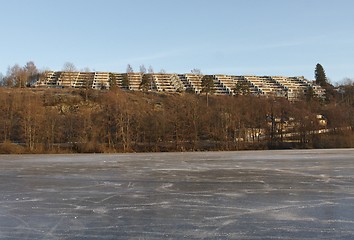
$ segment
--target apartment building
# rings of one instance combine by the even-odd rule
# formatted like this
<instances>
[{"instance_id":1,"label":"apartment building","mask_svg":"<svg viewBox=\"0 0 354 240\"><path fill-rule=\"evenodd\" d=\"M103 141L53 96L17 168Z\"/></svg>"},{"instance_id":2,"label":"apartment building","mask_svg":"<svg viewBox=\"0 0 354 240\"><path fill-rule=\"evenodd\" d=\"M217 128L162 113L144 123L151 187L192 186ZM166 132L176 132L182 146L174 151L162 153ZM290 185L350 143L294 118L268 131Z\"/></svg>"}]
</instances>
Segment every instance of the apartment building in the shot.
<instances>
[{"instance_id":1,"label":"apartment building","mask_svg":"<svg viewBox=\"0 0 354 240\"><path fill-rule=\"evenodd\" d=\"M108 89L115 86L128 90L137 91L145 90L163 92L192 92L198 94L202 93L202 82L204 75L198 74L179 74L157 73L122 73L100 72L62 72L48 71L36 82L35 87L42 87L80 88L104 89ZM325 90L321 87L307 80L303 77L265 76L240 76L220 75L210 75L213 81L214 85L213 93L220 95L232 95L239 94L236 88L240 85L248 89L241 94L246 94L259 95L267 97L282 97L287 99L293 101L307 94L308 90L311 88L314 94L321 98L325 97ZM149 84L148 88L142 86L144 82Z\"/></svg>"}]
</instances>

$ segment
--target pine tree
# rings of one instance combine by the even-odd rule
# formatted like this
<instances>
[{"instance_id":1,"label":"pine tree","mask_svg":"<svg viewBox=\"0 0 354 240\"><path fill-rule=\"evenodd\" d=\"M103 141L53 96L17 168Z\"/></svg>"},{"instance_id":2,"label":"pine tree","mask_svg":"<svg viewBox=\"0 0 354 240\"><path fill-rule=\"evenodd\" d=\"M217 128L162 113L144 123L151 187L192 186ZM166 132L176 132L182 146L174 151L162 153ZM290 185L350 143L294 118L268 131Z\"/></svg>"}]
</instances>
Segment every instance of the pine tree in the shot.
<instances>
[{"instance_id":1,"label":"pine tree","mask_svg":"<svg viewBox=\"0 0 354 240\"><path fill-rule=\"evenodd\" d=\"M238 81L235 85L235 87L233 89L233 93L236 95L248 95L250 93L250 89L248 85L245 81Z\"/></svg>"},{"instance_id":2,"label":"pine tree","mask_svg":"<svg viewBox=\"0 0 354 240\"><path fill-rule=\"evenodd\" d=\"M214 85L213 76L209 75L205 75L204 77L203 75L201 82L202 92L206 93L207 105L208 106L209 106L209 102L208 95L209 94L213 93L214 89Z\"/></svg>"},{"instance_id":3,"label":"pine tree","mask_svg":"<svg viewBox=\"0 0 354 240\"><path fill-rule=\"evenodd\" d=\"M126 73L124 74L123 75L122 82L121 84L124 89L129 89L130 83L129 74L131 73Z\"/></svg>"},{"instance_id":4,"label":"pine tree","mask_svg":"<svg viewBox=\"0 0 354 240\"><path fill-rule=\"evenodd\" d=\"M141 90L146 91L148 91L151 87L151 81L152 83L151 78L153 77L152 74L144 74L142 78L142 80L139 86Z\"/></svg>"},{"instance_id":5,"label":"pine tree","mask_svg":"<svg viewBox=\"0 0 354 240\"><path fill-rule=\"evenodd\" d=\"M320 85L321 86L326 86L327 84L327 80L325 72L321 64L317 63L315 70L315 76L316 84Z\"/></svg>"}]
</instances>

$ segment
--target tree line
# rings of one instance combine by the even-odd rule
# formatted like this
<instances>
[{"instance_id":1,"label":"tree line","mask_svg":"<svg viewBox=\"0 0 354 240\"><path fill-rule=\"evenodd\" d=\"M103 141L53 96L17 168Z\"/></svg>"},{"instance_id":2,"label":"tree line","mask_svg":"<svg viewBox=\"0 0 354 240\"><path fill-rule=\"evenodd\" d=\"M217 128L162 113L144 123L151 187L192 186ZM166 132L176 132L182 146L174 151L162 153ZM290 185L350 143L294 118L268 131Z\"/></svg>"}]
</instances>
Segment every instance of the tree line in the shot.
<instances>
[{"instance_id":1,"label":"tree line","mask_svg":"<svg viewBox=\"0 0 354 240\"><path fill-rule=\"evenodd\" d=\"M0 153L15 153L110 152L178 151L230 150L282 148L286 147L307 148L342 147L354 147L353 131L347 128L354 126L353 99L346 101L349 90L332 103L327 104L314 100L305 100L292 103L283 98L267 98L252 96L217 96L210 94L197 95L186 93L171 94L148 92L133 92L117 89L101 91L86 89L42 89L0 88ZM319 114L323 114L328 122L327 128L333 130L323 134L317 134L316 131L322 128L315 117ZM291 133L282 130L292 120L291 131L295 134L285 137Z\"/></svg>"},{"instance_id":2,"label":"tree line","mask_svg":"<svg viewBox=\"0 0 354 240\"><path fill-rule=\"evenodd\" d=\"M354 83L350 78L336 89L330 84L321 65L317 63L315 71L316 83L326 88L327 100L323 101L309 94L299 101L292 103L280 98L266 98L247 95L247 86L235 85L236 96L213 96L213 81L205 75L202 80L202 95L186 93L169 94L148 92L132 92L114 87L110 90L99 91L90 89L36 89L28 88L41 74L33 62L29 62L23 67L16 65L9 67L7 75L1 79L0 98L0 153L73 152L131 152L154 151L184 151L262 149L291 147L302 148L343 147L353 147L354 143L352 130L354 125ZM324 127L329 131L324 131L317 118L321 114L328 124ZM67 62L64 66L64 71L76 71L75 65ZM126 72L134 71L129 64ZM200 69L193 69L192 72L201 73ZM147 71L142 64L140 71ZM148 71L153 72L151 65ZM147 85L150 80L146 79Z\"/></svg>"}]
</instances>

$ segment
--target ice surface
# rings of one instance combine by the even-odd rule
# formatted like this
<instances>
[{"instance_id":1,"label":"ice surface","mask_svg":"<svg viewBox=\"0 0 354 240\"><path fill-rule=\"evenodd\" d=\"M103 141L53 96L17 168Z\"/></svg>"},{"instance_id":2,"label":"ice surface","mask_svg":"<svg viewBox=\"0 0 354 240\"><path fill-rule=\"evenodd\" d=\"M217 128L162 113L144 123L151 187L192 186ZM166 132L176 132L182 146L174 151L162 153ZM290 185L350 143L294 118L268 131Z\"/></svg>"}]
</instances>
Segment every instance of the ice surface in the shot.
<instances>
[{"instance_id":1,"label":"ice surface","mask_svg":"<svg viewBox=\"0 0 354 240\"><path fill-rule=\"evenodd\" d=\"M336 150L300 150L278 151L175 153L93 155L0 155L0 239L354 239L354 149L338 149Z\"/></svg>"}]
</instances>

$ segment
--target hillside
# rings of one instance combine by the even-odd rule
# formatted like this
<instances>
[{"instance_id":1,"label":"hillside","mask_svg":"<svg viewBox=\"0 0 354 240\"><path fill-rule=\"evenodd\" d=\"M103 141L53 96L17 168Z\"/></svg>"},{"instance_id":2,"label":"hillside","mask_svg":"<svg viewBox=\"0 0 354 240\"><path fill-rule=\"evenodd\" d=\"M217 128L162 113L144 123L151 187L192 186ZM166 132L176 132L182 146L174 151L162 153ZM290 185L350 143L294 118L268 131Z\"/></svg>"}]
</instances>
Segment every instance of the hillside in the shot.
<instances>
[{"instance_id":1,"label":"hillside","mask_svg":"<svg viewBox=\"0 0 354 240\"><path fill-rule=\"evenodd\" d=\"M234 150L245 149L295 148L325 148L354 147L354 136L352 131L354 124L354 112L352 102L342 101L335 101L325 104L317 99L312 99L290 102L283 98L268 98L256 96L218 96L208 94L208 104L205 94L142 92L125 91L120 89L102 91L79 89L60 89L0 88L0 153L7 153L115 152L174 151Z\"/></svg>"}]
</instances>

